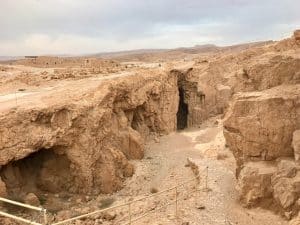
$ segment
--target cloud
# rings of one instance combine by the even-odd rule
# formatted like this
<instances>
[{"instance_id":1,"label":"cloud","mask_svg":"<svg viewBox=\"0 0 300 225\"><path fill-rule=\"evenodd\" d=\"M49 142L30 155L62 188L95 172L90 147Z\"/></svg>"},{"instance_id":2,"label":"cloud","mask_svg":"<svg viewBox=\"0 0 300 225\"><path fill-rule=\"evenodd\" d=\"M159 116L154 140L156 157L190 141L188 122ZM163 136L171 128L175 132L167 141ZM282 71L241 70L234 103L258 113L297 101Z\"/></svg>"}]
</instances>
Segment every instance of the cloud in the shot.
<instances>
[{"instance_id":1,"label":"cloud","mask_svg":"<svg viewBox=\"0 0 300 225\"><path fill-rule=\"evenodd\" d=\"M300 4L299 0L267 0L263 1L255 0L251 1L241 0L212 0L208 1L196 0L111 0L21 0L0 0L0 55L49 54L74 54L94 52L140 48L168 48L205 43L228 44L254 40L275 39L288 35L295 29L300 26L300 15L298 11Z\"/></svg>"}]
</instances>

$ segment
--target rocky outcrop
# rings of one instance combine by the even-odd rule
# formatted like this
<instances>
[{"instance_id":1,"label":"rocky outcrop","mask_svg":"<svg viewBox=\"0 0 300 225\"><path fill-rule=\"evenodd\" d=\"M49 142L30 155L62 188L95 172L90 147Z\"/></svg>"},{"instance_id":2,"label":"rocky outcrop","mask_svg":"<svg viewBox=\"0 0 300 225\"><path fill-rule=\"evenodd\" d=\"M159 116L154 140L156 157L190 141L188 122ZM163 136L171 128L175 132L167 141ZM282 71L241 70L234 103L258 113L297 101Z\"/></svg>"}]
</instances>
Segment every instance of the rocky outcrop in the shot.
<instances>
[{"instance_id":1,"label":"rocky outcrop","mask_svg":"<svg viewBox=\"0 0 300 225\"><path fill-rule=\"evenodd\" d=\"M300 195L299 181L300 171L300 165L293 160L298 158L298 131L300 127L300 84L293 85L283 85L259 92L249 92L237 94L226 116L224 123L224 134L227 143L234 154L237 162L237 175L241 201L247 206L263 205L270 204L288 218L296 214L299 209L298 203L298 199Z\"/></svg>"},{"instance_id":2,"label":"rocky outcrop","mask_svg":"<svg viewBox=\"0 0 300 225\"><path fill-rule=\"evenodd\" d=\"M272 197L272 189L271 182L273 174L276 172L276 167L272 163L262 162L255 163L249 162L244 165L243 169L239 175L238 180L238 189L240 194L241 200L244 206L253 206Z\"/></svg>"},{"instance_id":3,"label":"rocky outcrop","mask_svg":"<svg viewBox=\"0 0 300 225\"><path fill-rule=\"evenodd\" d=\"M276 55L272 57L266 62L262 62L251 66L245 66L243 73L244 78L245 76L244 82L246 86L245 88L249 91L255 91L259 90L259 91L267 89L283 84L295 84L300 83L300 59L289 56L280 55Z\"/></svg>"},{"instance_id":4,"label":"rocky outcrop","mask_svg":"<svg viewBox=\"0 0 300 225\"><path fill-rule=\"evenodd\" d=\"M259 205L262 206L266 206L269 208L276 208L284 215L289 218L294 215L296 215L299 208L299 202L297 201L300 195L299 183L300 173L300 165L297 165L292 158L281 158L274 162L261 161L259 162L249 162L245 163L238 177L238 188L240 195L241 201L246 207Z\"/></svg>"},{"instance_id":5,"label":"rocky outcrop","mask_svg":"<svg viewBox=\"0 0 300 225\"><path fill-rule=\"evenodd\" d=\"M227 115L224 124L224 134L227 142L234 154L237 162L239 172L243 165L247 161L267 161L286 156L293 156L293 150L291 145L293 132L300 127L299 107L300 97L300 85L292 86L281 86L261 92L254 92L238 94Z\"/></svg>"},{"instance_id":6,"label":"rocky outcrop","mask_svg":"<svg viewBox=\"0 0 300 225\"><path fill-rule=\"evenodd\" d=\"M186 127L195 127L199 126L202 122L206 120L210 117L224 113L228 107L233 93L232 88L229 86L224 84L225 80L223 76L224 74L215 73L210 66L212 67L216 66L213 64L211 65L207 63L204 65L195 65L192 67L183 68L170 71L179 78L178 83L179 91L182 91L183 105L186 105L187 109L187 116Z\"/></svg>"},{"instance_id":7,"label":"rocky outcrop","mask_svg":"<svg viewBox=\"0 0 300 225\"><path fill-rule=\"evenodd\" d=\"M126 176L131 176L133 172L133 166L129 163L129 159L139 159L143 157L143 146L145 138L152 133L167 133L176 129L176 113L178 109L178 100L177 77L169 74L165 73L146 76L136 75L126 79L111 80L107 82L102 82L94 88L90 88L75 96L65 96L64 92L60 95L61 100L53 104L50 96L45 97L46 102L38 107L33 104L27 107L20 107L7 112L2 112L0 116L0 165L2 166L0 174L6 184L8 191L15 192L26 190L27 181L34 182L41 190L53 192L67 191L73 193L90 193L95 194L101 192L109 193L122 188L122 182ZM80 85L79 81L76 85ZM22 169L26 166L26 170Z\"/></svg>"}]
</instances>

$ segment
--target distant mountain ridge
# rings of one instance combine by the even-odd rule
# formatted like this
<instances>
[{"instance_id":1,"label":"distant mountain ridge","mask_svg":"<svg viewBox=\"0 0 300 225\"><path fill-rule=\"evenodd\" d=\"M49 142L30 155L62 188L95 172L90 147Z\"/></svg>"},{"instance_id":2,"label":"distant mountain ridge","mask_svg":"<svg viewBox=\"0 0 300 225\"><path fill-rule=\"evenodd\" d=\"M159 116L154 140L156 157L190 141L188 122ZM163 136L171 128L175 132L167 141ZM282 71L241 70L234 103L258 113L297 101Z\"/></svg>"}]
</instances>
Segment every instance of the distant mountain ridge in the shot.
<instances>
[{"instance_id":1,"label":"distant mountain ridge","mask_svg":"<svg viewBox=\"0 0 300 225\"><path fill-rule=\"evenodd\" d=\"M143 49L129 50L113 52L103 52L91 54L73 55L56 55L52 54L46 56L69 57L90 57L107 59L128 60L141 60L148 57L152 57L157 56L160 54L163 56L167 56L176 57L173 55L181 56L185 54L194 54L215 52L222 51L230 50L232 51L237 50L237 51L249 48L250 47L259 46L271 43L274 41L262 41L260 42L256 42L246 43L229 46L219 46L212 44L196 45L192 47L182 47L170 49ZM12 61L24 58L24 56L0 56L0 61Z\"/></svg>"}]
</instances>

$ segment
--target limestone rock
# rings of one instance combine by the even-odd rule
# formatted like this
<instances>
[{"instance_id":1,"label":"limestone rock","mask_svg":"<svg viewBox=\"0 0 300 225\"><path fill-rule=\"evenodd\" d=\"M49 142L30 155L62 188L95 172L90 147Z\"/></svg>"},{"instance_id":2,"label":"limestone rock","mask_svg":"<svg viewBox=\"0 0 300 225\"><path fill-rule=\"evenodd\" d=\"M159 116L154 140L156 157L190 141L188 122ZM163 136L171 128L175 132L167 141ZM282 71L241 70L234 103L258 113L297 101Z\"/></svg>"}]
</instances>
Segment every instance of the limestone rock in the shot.
<instances>
[{"instance_id":1,"label":"limestone rock","mask_svg":"<svg viewBox=\"0 0 300 225\"><path fill-rule=\"evenodd\" d=\"M294 131L300 128L300 118L299 114L300 110L300 85L280 86L264 91L260 92L242 93L237 95L225 118L224 125L224 134L226 141L234 155L237 161L237 173L240 170L243 163L249 161L273 160L279 157L289 156L293 156L293 150L291 146L291 142Z\"/></svg>"},{"instance_id":2,"label":"limestone rock","mask_svg":"<svg viewBox=\"0 0 300 225\"><path fill-rule=\"evenodd\" d=\"M278 162L277 167L276 177L281 177L292 178L296 176L297 172L299 169L299 167L292 158L289 159L285 158L287 159L283 159Z\"/></svg>"},{"instance_id":3,"label":"limestone rock","mask_svg":"<svg viewBox=\"0 0 300 225\"><path fill-rule=\"evenodd\" d=\"M276 165L265 162L253 163L255 162L250 162L245 164L238 178L238 188L240 195L241 202L246 206L253 206L257 204L262 200L272 197L272 192L271 179L273 175L276 171Z\"/></svg>"},{"instance_id":4,"label":"limestone rock","mask_svg":"<svg viewBox=\"0 0 300 225\"><path fill-rule=\"evenodd\" d=\"M9 109L3 109L0 114L0 166L10 164L15 161L26 160L28 156L37 155L37 160L41 162L41 173L37 174L35 184L42 186L45 190L56 193L62 191L74 193L98 193L103 192L107 193L119 190L125 177L132 175L134 169L128 160L133 159L142 159L144 152L144 141L151 131L158 134L167 133L176 130L176 113L178 109L178 98L177 77L167 73L156 73L138 74L119 79L106 81L100 80L89 80L70 85L67 89L73 94L65 96L65 89L53 92L47 92L42 105L38 99L32 99L31 104L20 106L16 112ZM20 184L28 182L22 179L25 170L12 169L19 174L18 179L14 176L9 176L10 188L21 188ZM43 151L52 152L50 158L41 153ZM64 171L61 175L58 171Z\"/></svg>"},{"instance_id":5,"label":"limestone rock","mask_svg":"<svg viewBox=\"0 0 300 225\"><path fill-rule=\"evenodd\" d=\"M252 91L257 91L257 90L261 91L284 84L295 84L299 83L300 79L300 60L298 57L286 56L280 55L275 55L266 61L261 62L250 66L246 70L247 76L247 80L243 81L247 83L247 88Z\"/></svg>"},{"instance_id":6,"label":"limestone rock","mask_svg":"<svg viewBox=\"0 0 300 225\"><path fill-rule=\"evenodd\" d=\"M293 188L291 183L289 179L287 178L281 178L275 183L274 188L274 198L280 205L282 207L285 209L286 209L292 205L293 205L296 199L296 195L293 193L292 188Z\"/></svg>"},{"instance_id":7,"label":"limestone rock","mask_svg":"<svg viewBox=\"0 0 300 225\"><path fill-rule=\"evenodd\" d=\"M122 149L124 153L128 159L142 159L144 155L144 142L139 132L131 128L127 128L129 129L123 134L123 144Z\"/></svg>"},{"instance_id":8,"label":"limestone rock","mask_svg":"<svg viewBox=\"0 0 300 225\"><path fill-rule=\"evenodd\" d=\"M233 94L231 87L220 84L218 85L217 86L217 105L218 111L222 113L228 108L230 100L232 96L232 92Z\"/></svg>"},{"instance_id":9,"label":"limestone rock","mask_svg":"<svg viewBox=\"0 0 300 225\"><path fill-rule=\"evenodd\" d=\"M277 173L273 179L274 180L272 183L274 192L273 196L276 201L282 208L287 210L293 206L296 202L300 193L300 175L299 171L294 177L286 177L278 176L278 172ZM282 171L279 167L278 170L278 171Z\"/></svg>"}]
</instances>

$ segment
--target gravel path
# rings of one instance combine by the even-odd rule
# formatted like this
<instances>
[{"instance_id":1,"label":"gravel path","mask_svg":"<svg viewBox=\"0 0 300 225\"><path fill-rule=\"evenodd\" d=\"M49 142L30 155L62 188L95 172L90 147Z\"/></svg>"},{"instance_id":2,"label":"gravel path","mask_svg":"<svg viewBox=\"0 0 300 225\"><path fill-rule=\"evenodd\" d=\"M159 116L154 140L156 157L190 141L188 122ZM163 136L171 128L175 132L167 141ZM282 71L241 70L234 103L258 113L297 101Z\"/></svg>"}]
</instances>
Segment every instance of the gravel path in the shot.
<instances>
[{"instance_id":1,"label":"gravel path","mask_svg":"<svg viewBox=\"0 0 300 225\"><path fill-rule=\"evenodd\" d=\"M286 221L269 211L261 209L246 209L240 206L235 188L235 162L233 157L229 150L225 147L221 121L216 118L213 118L196 129L189 129L158 138L154 141L149 142L146 147L146 155L143 160L134 162L136 168L136 172L134 176L126 181L124 189L115 194L114 198L130 200L150 195L150 189L154 188L159 191L169 188L194 176L190 168L186 166L188 158L197 164L201 173L200 191L190 194L190 198L186 198L186 194L195 190L195 184L194 182L179 189L179 198L183 198L186 200L181 200L178 205L178 219L175 218L175 206L172 205L157 211L142 220L137 221L135 224L184 224L187 222L191 225L229 225L233 224L246 225L287 225ZM145 200L133 207L133 212L137 217L150 208L157 209L171 200L169 199L174 199L174 190L166 195ZM205 185L206 167L208 167L208 191L205 190ZM126 221L125 218L120 221ZM122 213L126 214L126 210Z\"/></svg>"}]
</instances>

